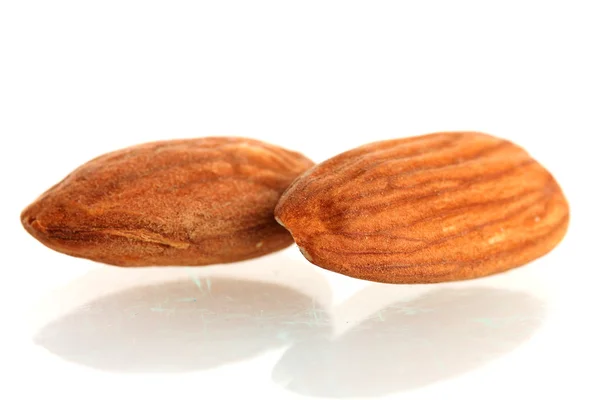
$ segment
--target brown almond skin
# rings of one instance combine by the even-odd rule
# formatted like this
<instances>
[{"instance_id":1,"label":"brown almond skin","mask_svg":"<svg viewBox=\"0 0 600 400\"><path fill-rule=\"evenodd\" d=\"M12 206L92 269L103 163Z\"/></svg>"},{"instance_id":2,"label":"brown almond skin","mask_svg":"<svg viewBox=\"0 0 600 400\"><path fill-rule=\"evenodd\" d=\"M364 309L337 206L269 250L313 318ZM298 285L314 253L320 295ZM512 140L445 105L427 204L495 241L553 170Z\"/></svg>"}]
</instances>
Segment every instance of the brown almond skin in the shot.
<instances>
[{"instance_id":1,"label":"brown almond skin","mask_svg":"<svg viewBox=\"0 0 600 400\"><path fill-rule=\"evenodd\" d=\"M196 266L234 262L254 258L283 249L293 243L292 236L274 220L273 211L280 196L294 178L312 166L313 162L298 153L252 139L232 137L207 137L146 143L103 155L84 164L42 195L22 212L21 221L26 230L44 245L61 253L118 266Z\"/></svg>"},{"instance_id":2,"label":"brown almond skin","mask_svg":"<svg viewBox=\"0 0 600 400\"><path fill-rule=\"evenodd\" d=\"M306 258L315 265L356 278L384 283L431 283L471 279L499 273L526 264L548 253L563 239L569 222L569 207L561 189L551 174L520 147L508 141L479 132L441 132L409 138L372 143L343 153L316 166L293 183L283 195L275 209L275 216L291 233Z\"/></svg>"}]
</instances>

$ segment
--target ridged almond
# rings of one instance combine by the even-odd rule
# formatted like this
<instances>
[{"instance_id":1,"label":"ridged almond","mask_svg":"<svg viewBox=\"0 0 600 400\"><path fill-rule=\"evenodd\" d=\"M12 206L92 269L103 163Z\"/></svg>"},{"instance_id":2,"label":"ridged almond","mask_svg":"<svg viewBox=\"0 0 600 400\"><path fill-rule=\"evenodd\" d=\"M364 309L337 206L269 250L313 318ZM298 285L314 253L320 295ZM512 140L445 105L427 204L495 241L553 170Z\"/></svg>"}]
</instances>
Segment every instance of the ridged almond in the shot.
<instances>
[{"instance_id":1,"label":"ridged almond","mask_svg":"<svg viewBox=\"0 0 600 400\"><path fill-rule=\"evenodd\" d=\"M283 195L275 210L276 217L291 233L306 258L318 266L353 277L374 281L393 283L428 283L469 279L499 273L525 264L547 253L559 243L565 234L569 220L569 207L561 189L551 174L522 148L506 140L476 132L447 132L372 143L341 154L318 165L296 180Z\"/></svg>"}]
</instances>

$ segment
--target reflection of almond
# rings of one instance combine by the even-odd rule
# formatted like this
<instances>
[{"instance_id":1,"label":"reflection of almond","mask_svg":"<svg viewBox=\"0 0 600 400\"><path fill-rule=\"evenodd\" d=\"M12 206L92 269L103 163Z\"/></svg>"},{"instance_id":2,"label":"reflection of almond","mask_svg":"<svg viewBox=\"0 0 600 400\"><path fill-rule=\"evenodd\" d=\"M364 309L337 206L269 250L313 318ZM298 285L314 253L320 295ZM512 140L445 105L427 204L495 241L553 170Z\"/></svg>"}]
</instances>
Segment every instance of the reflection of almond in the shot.
<instances>
[{"instance_id":1,"label":"reflection of almond","mask_svg":"<svg viewBox=\"0 0 600 400\"><path fill-rule=\"evenodd\" d=\"M275 210L276 217L291 233L308 260L317 265L347 275L368 280L395 283L428 283L476 278L518 267L547 253L557 245L566 233L569 217L568 204L559 186L550 173L519 147L507 141L484 134L468 132L449 132L369 144L341 154L320 164L294 182L283 195Z\"/></svg>"},{"instance_id":2,"label":"reflection of almond","mask_svg":"<svg viewBox=\"0 0 600 400\"><path fill-rule=\"evenodd\" d=\"M21 219L26 230L46 246L70 255L121 266L168 265L201 265L232 262L256 257L279 250L293 243L292 236L273 219L273 210L281 194L293 179L313 165L311 161L297 153L251 139L217 137L211 138L166 141L139 145L101 156L81 166L24 210Z\"/></svg>"}]
</instances>

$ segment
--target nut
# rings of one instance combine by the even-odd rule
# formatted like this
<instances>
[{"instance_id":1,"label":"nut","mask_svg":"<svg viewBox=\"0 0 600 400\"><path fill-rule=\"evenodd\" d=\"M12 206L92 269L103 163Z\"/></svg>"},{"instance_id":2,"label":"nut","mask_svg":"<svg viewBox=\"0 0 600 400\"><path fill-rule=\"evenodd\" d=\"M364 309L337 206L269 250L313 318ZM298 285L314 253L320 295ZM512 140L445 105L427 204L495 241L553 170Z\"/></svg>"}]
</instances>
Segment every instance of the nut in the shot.
<instances>
[{"instance_id":1,"label":"nut","mask_svg":"<svg viewBox=\"0 0 600 400\"><path fill-rule=\"evenodd\" d=\"M238 261L261 256L284 248L293 243L293 238L273 219L273 210L280 196L294 178L314 164L300 154L258 141L244 138L210 137L206 138L165 141L143 144L107 154L87 162L46 192L22 212L21 219L26 230L43 244L59 252L117 266L205 265Z\"/></svg>"},{"instance_id":2,"label":"nut","mask_svg":"<svg viewBox=\"0 0 600 400\"><path fill-rule=\"evenodd\" d=\"M569 220L569 207L560 187L550 173L521 148L511 142L478 132L447 132L368 144L341 154L318 165L296 180L283 195L275 210L276 219L290 231L305 257L311 262L326 269L365 280L392 283L429 283L470 279L490 275L523 265L546 254L561 241L566 232Z\"/></svg>"}]
</instances>

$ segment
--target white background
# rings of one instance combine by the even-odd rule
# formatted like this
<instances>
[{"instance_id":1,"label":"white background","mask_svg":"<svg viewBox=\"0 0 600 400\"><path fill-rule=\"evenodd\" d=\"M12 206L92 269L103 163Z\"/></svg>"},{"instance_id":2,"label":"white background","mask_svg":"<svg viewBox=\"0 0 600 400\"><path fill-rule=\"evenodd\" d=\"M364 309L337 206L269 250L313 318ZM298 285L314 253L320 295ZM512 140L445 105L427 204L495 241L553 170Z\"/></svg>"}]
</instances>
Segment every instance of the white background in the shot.
<instances>
[{"instance_id":1,"label":"white background","mask_svg":"<svg viewBox=\"0 0 600 400\"><path fill-rule=\"evenodd\" d=\"M152 398L218 399L223 398L299 399L311 397L433 399L557 398L598 399L599 330L596 325L600 300L598 246L598 147L594 144L600 132L600 14L595 1L443 1L107 1L4 1L0 2L0 50L1 220L0 399L59 397L63 399ZM476 281L425 286L400 286L366 283L324 271L307 263L294 247L266 258L235 265L193 268L123 270L65 256L43 247L22 229L18 215L28 203L83 162L108 151L151 140L216 135L250 136L303 152L318 162L365 142L446 130L479 130L510 139L523 146L555 175L571 203L572 221L566 239L549 255L515 271Z\"/></svg>"}]
</instances>

